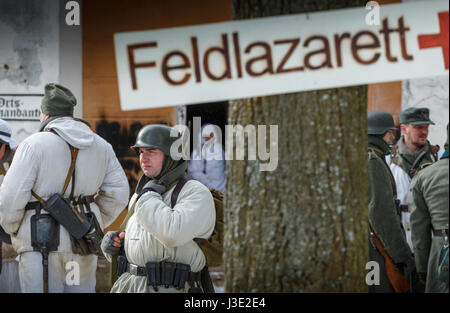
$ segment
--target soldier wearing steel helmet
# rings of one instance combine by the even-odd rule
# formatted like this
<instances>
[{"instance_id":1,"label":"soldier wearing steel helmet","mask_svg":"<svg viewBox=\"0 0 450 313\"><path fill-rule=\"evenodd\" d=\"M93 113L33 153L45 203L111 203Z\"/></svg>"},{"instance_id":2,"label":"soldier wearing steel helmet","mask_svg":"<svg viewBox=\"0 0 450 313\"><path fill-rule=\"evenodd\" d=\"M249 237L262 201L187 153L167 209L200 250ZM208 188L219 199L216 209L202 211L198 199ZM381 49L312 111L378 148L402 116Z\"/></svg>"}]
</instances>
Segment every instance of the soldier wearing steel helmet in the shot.
<instances>
[{"instance_id":1,"label":"soldier wearing steel helmet","mask_svg":"<svg viewBox=\"0 0 450 313\"><path fill-rule=\"evenodd\" d=\"M187 161L174 159L171 155L171 146L180 136L171 137L172 128L165 125L148 125L140 130L135 144L132 148L137 152L143 174L138 183L134 194L129 203L129 212L119 230L107 233L102 241L102 249L108 260L113 261L117 256L117 278L110 292L186 292L190 290L201 291L200 273L206 264L205 256L193 239L198 238L208 239L213 231L215 223L215 211L213 198L208 188L194 179L187 181L178 194L176 205L171 208L171 199L178 181L185 175L187 168Z\"/></svg>"},{"instance_id":2,"label":"soldier wearing steel helmet","mask_svg":"<svg viewBox=\"0 0 450 313\"><path fill-rule=\"evenodd\" d=\"M373 111L368 113L368 156L369 202L368 213L370 228L369 259L378 263L380 271L379 284L369 285L369 291L385 293L398 292L408 292L410 288L405 273L413 270L414 262L411 251L408 245L397 208L395 182L384 157L389 151L389 145L395 138L395 126L391 114L381 111Z\"/></svg>"}]
</instances>

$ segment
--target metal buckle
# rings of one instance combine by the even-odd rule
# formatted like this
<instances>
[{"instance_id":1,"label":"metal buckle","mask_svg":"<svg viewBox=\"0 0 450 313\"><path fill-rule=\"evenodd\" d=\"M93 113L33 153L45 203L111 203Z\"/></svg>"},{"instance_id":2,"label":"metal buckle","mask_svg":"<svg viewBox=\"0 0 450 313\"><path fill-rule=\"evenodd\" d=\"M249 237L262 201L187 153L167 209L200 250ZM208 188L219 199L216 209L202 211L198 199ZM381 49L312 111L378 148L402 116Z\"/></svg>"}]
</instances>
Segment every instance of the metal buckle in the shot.
<instances>
[{"instance_id":1,"label":"metal buckle","mask_svg":"<svg viewBox=\"0 0 450 313\"><path fill-rule=\"evenodd\" d=\"M137 277L138 273L138 266L134 264L129 264L129 273L133 275L136 275Z\"/></svg>"}]
</instances>

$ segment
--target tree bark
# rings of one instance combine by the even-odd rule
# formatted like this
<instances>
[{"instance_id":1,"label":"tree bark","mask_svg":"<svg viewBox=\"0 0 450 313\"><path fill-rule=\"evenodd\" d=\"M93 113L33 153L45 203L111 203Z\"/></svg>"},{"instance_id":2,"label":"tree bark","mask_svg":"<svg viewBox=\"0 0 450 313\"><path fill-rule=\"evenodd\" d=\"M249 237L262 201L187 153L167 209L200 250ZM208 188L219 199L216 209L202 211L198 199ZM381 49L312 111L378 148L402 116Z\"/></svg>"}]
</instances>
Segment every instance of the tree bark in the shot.
<instances>
[{"instance_id":1,"label":"tree bark","mask_svg":"<svg viewBox=\"0 0 450 313\"><path fill-rule=\"evenodd\" d=\"M366 86L359 86L230 101L228 125L268 125L278 125L278 167L273 171L260 171L260 160L227 161L227 182L225 194L225 272L226 292L367 292L365 281L367 256L367 124L366 119L367 105ZM364 5L364 1L233 1L233 18L238 19L306 12Z\"/></svg>"}]
</instances>

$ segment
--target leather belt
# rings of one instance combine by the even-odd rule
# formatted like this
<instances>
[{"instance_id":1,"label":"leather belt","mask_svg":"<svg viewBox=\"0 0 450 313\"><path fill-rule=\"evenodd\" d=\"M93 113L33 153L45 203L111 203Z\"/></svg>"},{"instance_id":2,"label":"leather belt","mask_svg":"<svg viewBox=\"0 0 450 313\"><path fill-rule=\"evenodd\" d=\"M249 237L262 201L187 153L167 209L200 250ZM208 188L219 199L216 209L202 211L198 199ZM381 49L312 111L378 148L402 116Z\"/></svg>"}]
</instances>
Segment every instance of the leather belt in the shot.
<instances>
[{"instance_id":1,"label":"leather belt","mask_svg":"<svg viewBox=\"0 0 450 313\"><path fill-rule=\"evenodd\" d=\"M146 267L142 267L134 264L128 263L127 264L127 272L128 272L133 275L138 276L147 276L147 271ZM192 281L200 281L201 272L195 272L189 271L189 279ZM160 262L160 267L164 267L164 262ZM171 263L174 264L182 264L180 263ZM166 262L169 263L171 262Z\"/></svg>"},{"instance_id":2,"label":"leather belt","mask_svg":"<svg viewBox=\"0 0 450 313\"><path fill-rule=\"evenodd\" d=\"M126 271L133 275L147 277L147 285L153 287L156 292L160 286L180 288L184 288L186 281L190 284L199 284L201 280L201 272L194 272L190 271L190 266L186 264L170 262L165 261L163 262L147 262L145 268L128 262L126 266Z\"/></svg>"},{"instance_id":3,"label":"leather belt","mask_svg":"<svg viewBox=\"0 0 450 313\"><path fill-rule=\"evenodd\" d=\"M90 196L77 197L73 202L73 204L77 205L86 203L83 201L85 201L88 203L93 203L94 201L94 195L88 195ZM39 201L34 201L26 204L25 209L26 211L31 210L36 210L40 209L40 205L41 205ZM84 199L86 200L81 200Z\"/></svg>"}]
</instances>

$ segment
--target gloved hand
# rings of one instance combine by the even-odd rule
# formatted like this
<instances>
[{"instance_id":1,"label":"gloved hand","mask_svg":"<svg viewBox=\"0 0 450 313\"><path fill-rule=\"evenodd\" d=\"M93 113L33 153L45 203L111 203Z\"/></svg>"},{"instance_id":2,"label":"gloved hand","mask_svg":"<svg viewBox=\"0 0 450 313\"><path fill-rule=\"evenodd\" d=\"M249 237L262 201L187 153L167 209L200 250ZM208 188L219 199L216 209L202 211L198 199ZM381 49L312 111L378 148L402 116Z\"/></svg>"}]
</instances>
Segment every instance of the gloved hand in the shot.
<instances>
[{"instance_id":1,"label":"gloved hand","mask_svg":"<svg viewBox=\"0 0 450 313\"><path fill-rule=\"evenodd\" d=\"M124 237L125 237L125 233L123 232L119 234L117 231L110 231L105 234L105 235L102 240L101 245L101 250L106 254L116 255L119 254L121 246L123 245Z\"/></svg>"}]
</instances>

